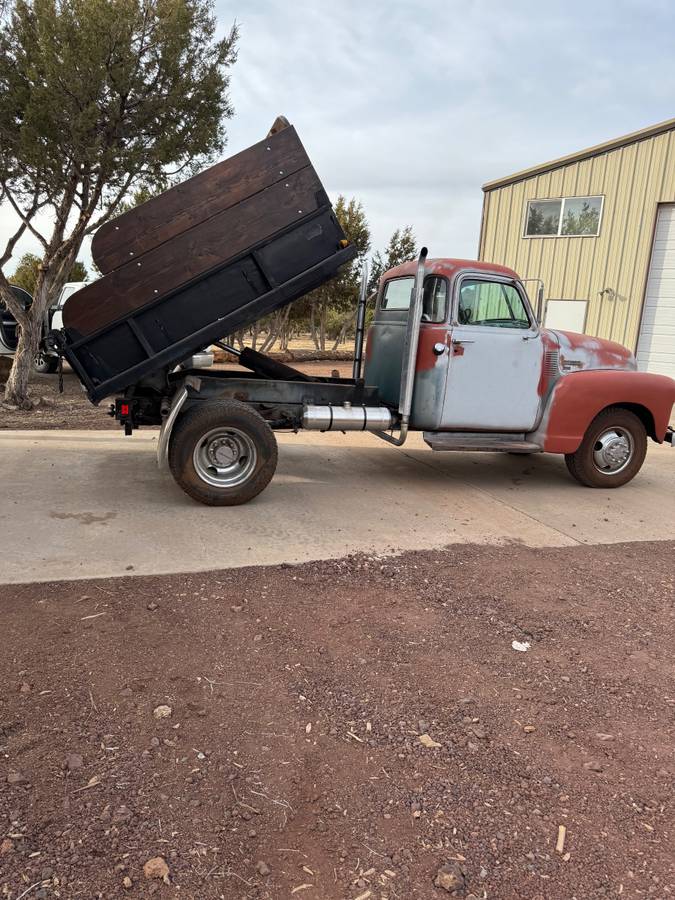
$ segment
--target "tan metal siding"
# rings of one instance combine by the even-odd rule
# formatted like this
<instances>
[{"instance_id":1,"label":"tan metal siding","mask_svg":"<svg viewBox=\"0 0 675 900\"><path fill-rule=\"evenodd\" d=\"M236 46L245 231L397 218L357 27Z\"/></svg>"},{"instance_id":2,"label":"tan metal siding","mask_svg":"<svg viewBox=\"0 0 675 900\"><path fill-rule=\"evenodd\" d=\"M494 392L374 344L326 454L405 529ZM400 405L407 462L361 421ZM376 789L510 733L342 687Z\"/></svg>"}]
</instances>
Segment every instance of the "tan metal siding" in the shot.
<instances>
[{"instance_id":1,"label":"tan metal siding","mask_svg":"<svg viewBox=\"0 0 675 900\"><path fill-rule=\"evenodd\" d=\"M484 218L480 244L482 259L511 266L524 278L543 278L546 298L588 299L587 332L621 342L634 349L636 345L658 203L675 202L675 129L520 180L486 192ZM586 195L605 196L599 237L568 237L524 238L523 231L527 200ZM615 291L614 298L604 290Z\"/></svg>"}]
</instances>

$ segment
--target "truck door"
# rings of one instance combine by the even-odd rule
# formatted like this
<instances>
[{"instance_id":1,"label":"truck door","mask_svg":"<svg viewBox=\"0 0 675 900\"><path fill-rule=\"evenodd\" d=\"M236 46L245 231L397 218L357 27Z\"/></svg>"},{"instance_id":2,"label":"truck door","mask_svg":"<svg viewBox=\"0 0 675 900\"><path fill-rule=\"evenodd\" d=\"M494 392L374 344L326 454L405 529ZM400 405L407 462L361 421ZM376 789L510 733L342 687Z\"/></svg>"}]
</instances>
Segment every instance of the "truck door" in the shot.
<instances>
[{"instance_id":1,"label":"truck door","mask_svg":"<svg viewBox=\"0 0 675 900\"><path fill-rule=\"evenodd\" d=\"M447 278L430 274L425 277L422 312L411 418L411 426L416 429L438 429L446 384L448 361L447 344L449 284ZM382 286L374 320L368 335L364 376L367 384L378 386L380 400L396 409L399 403L403 352L414 276L399 276L387 280Z\"/></svg>"},{"instance_id":2,"label":"truck door","mask_svg":"<svg viewBox=\"0 0 675 900\"><path fill-rule=\"evenodd\" d=\"M494 275L464 274L455 281L453 303L449 367L440 430L467 430L528 432L534 428L538 419L541 399L538 392L543 358L543 346L538 326L527 301L524 289L511 279Z\"/></svg>"}]
</instances>

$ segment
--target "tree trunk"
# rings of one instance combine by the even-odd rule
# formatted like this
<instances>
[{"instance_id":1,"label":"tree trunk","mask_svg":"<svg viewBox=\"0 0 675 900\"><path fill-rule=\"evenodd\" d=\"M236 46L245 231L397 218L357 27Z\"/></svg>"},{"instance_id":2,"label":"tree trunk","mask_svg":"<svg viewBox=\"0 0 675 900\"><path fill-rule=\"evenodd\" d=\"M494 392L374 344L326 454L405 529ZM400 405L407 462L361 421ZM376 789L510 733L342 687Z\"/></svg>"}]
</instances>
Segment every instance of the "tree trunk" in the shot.
<instances>
[{"instance_id":1,"label":"tree trunk","mask_svg":"<svg viewBox=\"0 0 675 900\"><path fill-rule=\"evenodd\" d=\"M315 304L316 303L312 302L310 308L310 333L316 349L320 349L319 344L317 333L315 315Z\"/></svg>"},{"instance_id":2,"label":"tree trunk","mask_svg":"<svg viewBox=\"0 0 675 900\"><path fill-rule=\"evenodd\" d=\"M51 268L43 262L38 272L32 304L26 313L22 322L12 368L5 386L5 402L27 410L33 408L28 394L29 382L33 370L34 360L43 336L47 311L50 306L57 298L73 265L81 244L81 238L64 256L51 263Z\"/></svg>"},{"instance_id":3,"label":"tree trunk","mask_svg":"<svg viewBox=\"0 0 675 900\"><path fill-rule=\"evenodd\" d=\"M29 383L33 368L34 361L42 334L42 321L35 322L34 317L30 316L27 327L21 328L11 370L5 386L5 402L26 410L31 409L32 405L28 395Z\"/></svg>"},{"instance_id":4,"label":"tree trunk","mask_svg":"<svg viewBox=\"0 0 675 900\"><path fill-rule=\"evenodd\" d=\"M344 343L347 329L347 322L344 322L332 348L333 352L337 350L340 343Z\"/></svg>"},{"instance_id":5,"label":"tree trunk","mask_svg":"<svg viewBox=\"0 0 675 900\"><path fill-rule=\"evenodd\" d=\"M320 325L319 344L319 348L322 352L326 349L325 345L326 341L326 332L327 310L326 304L322 304L320 308Z\"/></svg>"}]
</instances>

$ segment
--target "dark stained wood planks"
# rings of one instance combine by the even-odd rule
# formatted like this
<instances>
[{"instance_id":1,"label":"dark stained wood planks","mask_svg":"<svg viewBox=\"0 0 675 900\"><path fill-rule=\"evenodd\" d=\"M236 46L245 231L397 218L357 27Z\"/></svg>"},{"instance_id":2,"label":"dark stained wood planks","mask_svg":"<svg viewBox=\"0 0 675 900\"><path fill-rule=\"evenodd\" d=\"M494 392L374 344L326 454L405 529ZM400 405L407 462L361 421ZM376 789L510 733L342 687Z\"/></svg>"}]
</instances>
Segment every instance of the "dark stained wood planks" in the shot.
<instances>
[{"instance_id":1,"label":"dark stained wood planks","mask_svg":"<svg viewBox=\"0 0 675 900\"><path fill-rule=\"evenodd\" d=\"M103 225L95 234L92 244L92 255L101 272L108 273L202 223L216 215L296 173L311 164L293 126L287 127L245 150L227 159Z\"/></svg>"},{"instance_id":2,"label":"dark stained wood planks","mask_svg":"<svg viewBox=\"0 0 675 900\"><path fill-rule=\"evenodd\" d=\"M264 241L328 203L317 175L311 166L306 166L299 171L181 232L121 266L72 296L65 305L63 313L64 325L86 336L221 266L254 245ZM287 129L270 139L284 135Z\"/></svg>"}]
</instances>

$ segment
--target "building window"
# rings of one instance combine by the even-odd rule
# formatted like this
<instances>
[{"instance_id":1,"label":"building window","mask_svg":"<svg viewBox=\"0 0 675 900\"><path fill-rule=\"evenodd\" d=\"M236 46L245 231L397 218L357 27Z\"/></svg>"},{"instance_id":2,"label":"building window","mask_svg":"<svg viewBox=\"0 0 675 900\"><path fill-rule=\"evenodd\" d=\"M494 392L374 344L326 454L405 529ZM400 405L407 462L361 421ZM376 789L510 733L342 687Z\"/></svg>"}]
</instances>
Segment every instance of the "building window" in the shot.
<instances>
[{"instance_id":1,"label":"building window","mask_svg":"<svg viewBox=\"0 0 675 900\"><path fill-rule=\"evenodd\" d=\"M559 236L598 236L603 203L603 196L590 196L527 201L524 237Z\"/></svg>"}]
</instances>

